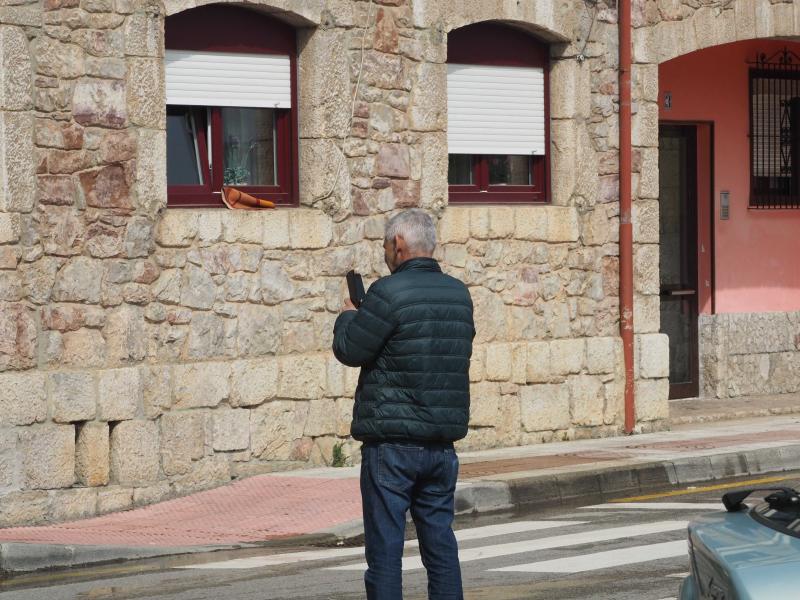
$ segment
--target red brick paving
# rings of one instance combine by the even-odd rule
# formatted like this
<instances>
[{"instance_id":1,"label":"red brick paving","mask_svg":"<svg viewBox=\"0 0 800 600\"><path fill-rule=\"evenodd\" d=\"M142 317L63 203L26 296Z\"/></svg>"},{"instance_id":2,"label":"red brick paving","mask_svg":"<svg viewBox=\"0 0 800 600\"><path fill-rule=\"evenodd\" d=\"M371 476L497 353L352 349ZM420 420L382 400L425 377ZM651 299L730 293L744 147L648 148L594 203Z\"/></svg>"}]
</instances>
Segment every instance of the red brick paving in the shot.
<instances>
[{"instance_id":1,"label":"red brick paving","mask_svg":"<svg viewBox=\"0 0 800 600\"><path fill-rule=\"evenodd\" d=\"M135 510L52 526L0 529L0 541L33 542L57 544L133 546L157 546L226 545L241 542L255 542L321 531L339 524L362 518L358 478L329 479L293 477L257 476L227 486Z\"/></svg>"}]
</instances>

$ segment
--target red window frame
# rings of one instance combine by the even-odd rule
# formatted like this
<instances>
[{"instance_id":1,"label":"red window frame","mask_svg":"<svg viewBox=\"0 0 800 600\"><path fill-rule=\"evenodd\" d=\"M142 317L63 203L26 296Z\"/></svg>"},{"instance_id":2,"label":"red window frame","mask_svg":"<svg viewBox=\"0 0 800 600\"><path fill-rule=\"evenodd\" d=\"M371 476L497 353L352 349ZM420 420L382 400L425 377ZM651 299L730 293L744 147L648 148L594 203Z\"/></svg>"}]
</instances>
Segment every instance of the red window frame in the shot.
<instances>
[{"instance_id":1,"label":"red window frame","mask_svg":"<svg viewBox=\"0 0 800 600\"><path fill-rule=\"evenodd\" d=\"M530 157L530 169L533 185L489 185L489 155L472 155L472 184L449 184L449 202L454 204L485 203L499 204L508 203L547 203L549 199L550 157L549 104L549 48L530 34L509 26L496 23L480 23L453 30L448 37L447 63L495 66L541 67L544 73L545 137L545 155Z\"/></svg>"},{"instance_id":2,"label":"red window frame","mask_svg":"<svg viewBox=\"0 0 800 600\"><path fill-rule=\"evenodd\" d=\"M224 6L205 6L167 17L165 25L165 48L171 50L185 50L289 55L290 62L291 109L275 109L277 186L235 186L254 196L272 201L279 205L298 206L297 191L299 187L297 127L297 68L296 64L297 46L295 30L290 25L245 8ZM198 127L198 146L206 183L202 185L168 185L168 207L225 207L220 197L223 180L223 152L222 111L220 107L206 107L209 111L211 126L211 140L207 139L207 127ZM214 172L210 172L208 161L209 142ZM201 111L205 107L193 107Z\"/></svg>"}]
</instances>

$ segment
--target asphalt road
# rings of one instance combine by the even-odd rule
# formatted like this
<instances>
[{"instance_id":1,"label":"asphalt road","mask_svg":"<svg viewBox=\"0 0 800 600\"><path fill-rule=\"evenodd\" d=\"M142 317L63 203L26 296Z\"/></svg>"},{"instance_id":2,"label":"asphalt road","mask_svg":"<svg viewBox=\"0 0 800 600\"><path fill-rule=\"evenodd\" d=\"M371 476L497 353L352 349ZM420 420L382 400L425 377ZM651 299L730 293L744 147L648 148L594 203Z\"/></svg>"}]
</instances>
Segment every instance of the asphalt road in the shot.
<instances>
[{"instance_id":1,"label":"asphalt road","mask_svg":"<svg viewBox=\"0 0 800 600\"><path fill-rule=\"evenodd\" d=\"M457 524L466 599L471 600L534 600L577 599L606 600L660 600L676 598L679 581L689 571L684 538L688 520L715 509L724 490L715 482L707 486L698 486L612 504L543 510L531 513L460 519ZM293 600L363 599L363 555L360 548L284 547L178 557L23 576L0 583L0 600ZM407 600L425 599L426 581L413 541L407 546L404 579ZM800 488L800 473L793 473L778 484Z\"/></svg>"}]
</instances>

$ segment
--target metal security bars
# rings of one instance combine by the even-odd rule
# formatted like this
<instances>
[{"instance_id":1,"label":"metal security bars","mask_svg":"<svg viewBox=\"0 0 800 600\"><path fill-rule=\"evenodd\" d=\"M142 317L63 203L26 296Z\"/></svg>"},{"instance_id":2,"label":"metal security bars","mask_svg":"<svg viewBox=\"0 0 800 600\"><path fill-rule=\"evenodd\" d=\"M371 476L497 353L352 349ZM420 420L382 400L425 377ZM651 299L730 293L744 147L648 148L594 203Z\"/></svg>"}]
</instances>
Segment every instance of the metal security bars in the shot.
<instances>
[{"instance_id":1,"label":"metal security bars","mask_svg":"<svg viewBox=\"0 0 800 600\"><path fill-rule=\"evenodd\" d=\"M800 208L800 56L785 49L770 56L761 53L754 62L750 63L750 121L751 177L750 207L764 209Z\"/></svg>"}]
</instances>

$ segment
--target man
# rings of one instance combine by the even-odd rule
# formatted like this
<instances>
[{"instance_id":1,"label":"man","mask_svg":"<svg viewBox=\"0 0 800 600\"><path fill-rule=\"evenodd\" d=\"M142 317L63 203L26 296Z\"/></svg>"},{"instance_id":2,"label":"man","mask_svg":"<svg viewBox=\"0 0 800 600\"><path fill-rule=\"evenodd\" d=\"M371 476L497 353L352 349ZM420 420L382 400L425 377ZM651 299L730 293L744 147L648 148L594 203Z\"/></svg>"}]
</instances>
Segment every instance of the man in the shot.
<instances>
[{"instance_id":1,"label":"man","mask_svg":"<svg viewBox=\"0 0 800 600\"><path fill-rule=\"evenodd\" d=\"M474 332L472 300L464 283L443 273L433 256L437 233L432 218L423 210L413 209L396 214L386 225L384 245L386 263L392 274L373 283L358 311L348 299L335 324L333 350L337 359L348 366L361 367L351 431L354 438L363 442L361 476L367 569L364 577L368 600L402 600L402 559L406 514L409 509L417 530L421 554L428 576L428 591L430 600L461 600L463 596L457 545L452 528L458 461L452 443L467 434L469 411L469 368Z\"/></svg>"}]
</instances>

